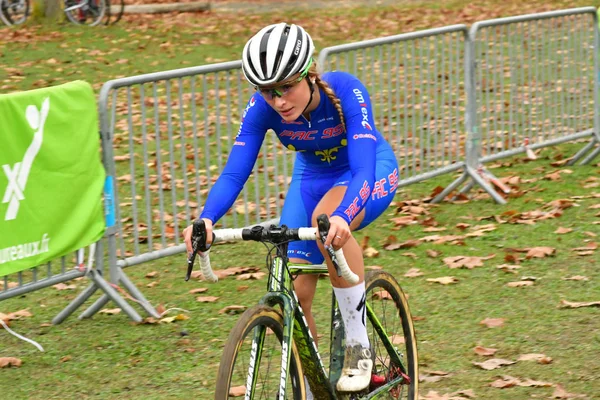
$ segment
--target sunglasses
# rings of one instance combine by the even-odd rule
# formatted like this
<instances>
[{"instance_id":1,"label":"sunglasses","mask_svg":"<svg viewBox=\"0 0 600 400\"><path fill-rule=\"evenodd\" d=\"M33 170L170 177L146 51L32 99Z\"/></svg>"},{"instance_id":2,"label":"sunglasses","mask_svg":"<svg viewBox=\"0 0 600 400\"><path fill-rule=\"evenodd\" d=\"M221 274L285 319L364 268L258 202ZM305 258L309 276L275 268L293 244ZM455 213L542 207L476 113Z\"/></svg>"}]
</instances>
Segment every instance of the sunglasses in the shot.
<instances>
[{"instance_id":1,"label":"sunglasses","mask_svg":"<svg viewBox=\"0 0 600 400\"><path fill-rule=\"evenodd\" d=\"M291 89L300 83L307 75L308 71L306 71L299 76L295 81L290 82L283 85L272 88L264 88L256 87L256 90L260 92L263 97L268 100L272 100L276 97L284 97L289 93Z\"/></svg>"}]
</instances>

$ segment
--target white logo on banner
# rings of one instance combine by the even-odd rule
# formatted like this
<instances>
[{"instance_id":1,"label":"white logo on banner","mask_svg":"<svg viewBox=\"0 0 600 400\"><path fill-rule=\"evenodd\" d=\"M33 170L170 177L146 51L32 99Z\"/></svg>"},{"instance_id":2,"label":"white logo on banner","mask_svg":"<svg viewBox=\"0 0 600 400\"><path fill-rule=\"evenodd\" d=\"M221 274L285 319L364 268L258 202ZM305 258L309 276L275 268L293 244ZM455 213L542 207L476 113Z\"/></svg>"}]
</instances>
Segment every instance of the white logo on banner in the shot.
<instances>
[{"instance_id":1,"label":"white logo on banner","mask_svg":"<svg viewBox=\"0 0 600 400\"><path fill-rule=\"evenodd\" d=\"M39 111L35 105L29 105L26 109L26 118L30 126L35 132L32 142L27 149L22 162L17 162L12 169L8 163L2 166L4 172L8 179L8 185L3 198L2 203L10 203L5 216L5 220L12 220L16 218L19 207L19 202L25 198L24 192L27 181L33 162L41 147L42 143L44 127L49 110L50 105L49 98L45 98Z\"/></svg>"}]
</instances>

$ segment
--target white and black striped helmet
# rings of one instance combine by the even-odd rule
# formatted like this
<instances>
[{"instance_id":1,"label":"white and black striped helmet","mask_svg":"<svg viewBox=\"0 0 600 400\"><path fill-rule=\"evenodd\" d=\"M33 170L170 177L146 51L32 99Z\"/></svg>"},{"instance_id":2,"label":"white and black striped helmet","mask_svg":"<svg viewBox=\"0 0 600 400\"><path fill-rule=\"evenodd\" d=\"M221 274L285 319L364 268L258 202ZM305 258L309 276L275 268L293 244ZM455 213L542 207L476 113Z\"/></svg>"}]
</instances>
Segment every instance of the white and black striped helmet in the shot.
<instances>
[{"instance_id":1,"label":"white and black striped helmet","mask_svg":"<svg viewBox=\"0 0 600 400\"><path fill-rule=\"evenodd\" d=\"M261 30L246 43L242 53L242 68L245 76L250 83L255 86L269 85L286 80L297 73L302 72L311 64L311 58L314 51L314 45L310 36L302 27L292 24L280 23L267 26Z\"/></svg>"}]
</instances>

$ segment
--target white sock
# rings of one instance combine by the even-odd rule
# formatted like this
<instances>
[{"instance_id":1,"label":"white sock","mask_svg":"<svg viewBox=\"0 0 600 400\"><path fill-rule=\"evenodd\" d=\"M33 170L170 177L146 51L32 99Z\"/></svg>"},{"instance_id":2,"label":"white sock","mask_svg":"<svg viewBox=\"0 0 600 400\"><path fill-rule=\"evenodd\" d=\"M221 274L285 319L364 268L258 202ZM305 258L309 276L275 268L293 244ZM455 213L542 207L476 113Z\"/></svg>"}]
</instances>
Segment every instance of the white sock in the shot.
<instances>
[{"instance_id":1,"label":"white sock","mask_svg":"<svg viewBox=\"0 0 600 400\"><path fill-rule=\"evenodd\" d=\"M364 281L358 285L348 288L341 288L333 287L334 291L345 327L346 341L346 346L353 346L360 343L365 349L370 347L366 326L366 306L365 285Z\"/></svg>"}]
</instances>

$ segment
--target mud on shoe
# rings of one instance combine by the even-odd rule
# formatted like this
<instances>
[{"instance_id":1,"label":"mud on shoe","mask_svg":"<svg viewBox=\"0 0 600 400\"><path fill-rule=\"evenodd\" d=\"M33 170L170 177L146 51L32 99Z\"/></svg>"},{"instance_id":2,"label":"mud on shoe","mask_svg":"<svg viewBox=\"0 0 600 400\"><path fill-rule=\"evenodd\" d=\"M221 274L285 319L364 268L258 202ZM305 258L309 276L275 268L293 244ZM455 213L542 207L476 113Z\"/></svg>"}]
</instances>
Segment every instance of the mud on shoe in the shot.
<instances>
[{"instance_id":1,"label":"mud on shoe","mask_svg":"<svg viewBox=\"0 0 600 400\"><path fill-rule=\"evenodd\" d=\"M344 364L341 376L337 383L337 390L340 392L357 392L366 388L370 385L373 363L371 356L371 352L369 348L363 348L359 343L358 345L346 347L345 354Z\"/></svg>"}]
</instances>

